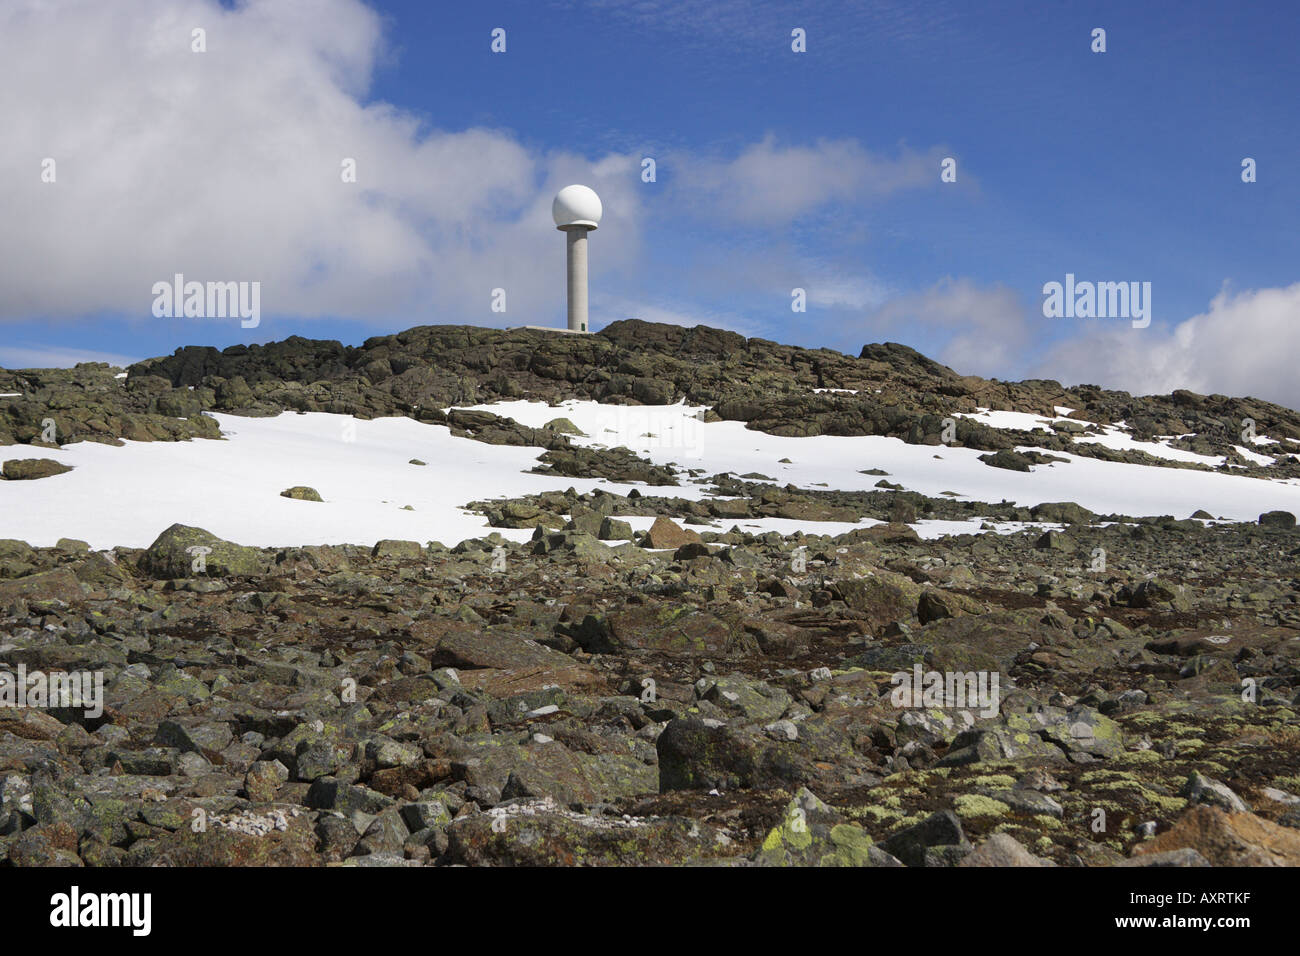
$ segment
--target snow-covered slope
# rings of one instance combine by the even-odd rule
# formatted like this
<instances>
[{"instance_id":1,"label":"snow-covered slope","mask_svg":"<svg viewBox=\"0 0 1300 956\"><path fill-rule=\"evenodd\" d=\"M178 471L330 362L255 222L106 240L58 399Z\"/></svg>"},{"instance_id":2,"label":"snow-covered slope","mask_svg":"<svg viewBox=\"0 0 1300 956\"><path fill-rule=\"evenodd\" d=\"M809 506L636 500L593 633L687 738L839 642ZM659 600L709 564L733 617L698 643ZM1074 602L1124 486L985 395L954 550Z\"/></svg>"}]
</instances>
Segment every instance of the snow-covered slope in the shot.
<instances>
[{"instance_id":1,"label":"snow-covered slope","mask_svg":"<svg viewBox=\"0 0 1300 956\"><path fill-rule=\"evenodd\" d=\"M461 508L471 500L600 487L626 495L631 487L597 480L528 474L542 449L491 445L452 436L447 428L398 417L366 421L314 412L258 419L216 414L227 440L138 443L117 447L84 442L53 450L16 446L0 447L0 459L50 457L75 467L71 473L38 480L0 482L0 536L51 546L60 536L88 540L94 547L145 546L174 521L200 526L224 538L259 547L342 542L369 544L386 537L451 543L490 532L482 518ZM1100 513L1188 515L1199 508L1233 520L1251 520L1272 508L1300 512L1300 485L1199 471L1121 464L1080 457L1020 473L986 466L975 450L916 445L885 437L786 438L748 430L739 422L702 423L690 406L623 407L573 401L554 406L522 401L480 407L534 427L565 416L585 433L575 444L625 445L654 462L701 470L699 479L722 472L755 473L802 487L866 491L880 479L862 471L881 468L908 490L1030 505L1046 501L1073 501ZM852 524L768 519L738 523L747 530L843 532ZM925 536L978 529L979 522L934 521L915 526ZM683 487L654 489L650 493L699 498L706 488L683 475ZM323 503L284 499L279 492L299 484L319 490ZM501 535L518 540L529 538L529 530L501 529ZM648 526L649 518L631 521L635 529Z\"/></svg>"}]
</instances>

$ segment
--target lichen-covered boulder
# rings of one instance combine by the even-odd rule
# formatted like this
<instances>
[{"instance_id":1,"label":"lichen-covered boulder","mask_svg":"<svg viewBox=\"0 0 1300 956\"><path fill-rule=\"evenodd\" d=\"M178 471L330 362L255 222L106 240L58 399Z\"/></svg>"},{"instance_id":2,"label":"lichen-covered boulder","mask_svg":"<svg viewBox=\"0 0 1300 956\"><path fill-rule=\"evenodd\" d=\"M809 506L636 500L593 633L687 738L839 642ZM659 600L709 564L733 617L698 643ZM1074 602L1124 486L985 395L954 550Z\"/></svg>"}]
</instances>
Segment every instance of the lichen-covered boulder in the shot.
<instances>
[{"instance_id":1,"label":"lichen-covered boulder","mask_svg":"<svg viewBox=\"0 0 1300 956\"><path fill-rule=\"evenodd\" d=\"M786 807L780 821L767 835L754 857L756 863L767 866L902 866L900 861L874 844L870 835L860 826L849 821L805 787L800 789Z\"/></svg>"},{"instance_id":2,"label":"lichen-covered boulder","mask_svg":"<svg viewBox=\"0 0 1300 956\"><path fill-rule=\"evenodd\" d=\"M72 467L52 459L43 458L39 459L12 459L5 461L0 472L5 480L35 480L66 473L71 471Z\"/></svg>"},{"instance_id":3,"label":"lichen-covered boulder","mask_svg":"<svg viewBox=\"0 0 1300 956\"><path fill-rule=\"evenodd\" d=\"M255 576L266 572L270 560L258 549L238 545L219 538L205 530L177 523L171 526L161 533L140 558L141 569L159 579L171 579L188 577L204 574L215 577L238 576Z\"/></svg>"},{"instance_id":4,"label":"lichen-covered boulder","mask_svg":"<svg viewBox=\"0 0 1300 956\"><path fill-rule=\"evenodd\" d=\"M281 492L279 496L297 500L320 502L323 500L320 495L314 488L307 486L294 486Z\"/></svg>"}]
</instances>

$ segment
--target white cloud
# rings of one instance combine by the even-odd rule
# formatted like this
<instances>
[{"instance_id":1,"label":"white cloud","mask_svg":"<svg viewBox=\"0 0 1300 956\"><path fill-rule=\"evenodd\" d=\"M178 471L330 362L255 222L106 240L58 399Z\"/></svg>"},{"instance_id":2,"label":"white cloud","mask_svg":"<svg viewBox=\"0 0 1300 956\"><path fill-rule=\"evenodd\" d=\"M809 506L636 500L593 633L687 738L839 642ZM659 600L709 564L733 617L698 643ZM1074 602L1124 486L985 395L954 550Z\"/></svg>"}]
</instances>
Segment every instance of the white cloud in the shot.
<instances>
[{"instance_id":1,"label":"white cloud","mask_svg":"<svg viewBox=\"0 0 1300 956\"><path fill-rule=\"evenodd\" d=\"M825 308L872 309L880 307L889 298L889 290L885 283L873 276L866 277L844 274L835 275L815 268L810 270L811 277L808 289L808 301L810 305Z\"/></svg>"},{"instance_id":2,"label":"white cloud","mask_svg":"<svg viewBox=\"0 0 1300 956\"><path fill-rule=\"evenodd\" d=\"M358 0L250 0L231 11L210 0L8 0L0 10L0 113L6 125L0 177L8 186L0 231L0 319L73 316L105 311L148 316L153 283L183 272L188 279L261 281L264 314L514 324L549 319L563 307L563 242L549 218L553 190L571 181L589 181L603 196L607 216L596 255L608 275L636 260L640 214L636 157L612 155L593 162L566 153L532 155L509 134L491 129L429 130L419 119L388 104L364 101L373 66L384 50L379 17ZM359 182L346 185L339 176L344 157L356 159ZM489 312L492 288L507 289L507 314ZM57 161L57 183L40 182L43 158ZM206 29L207 53L191 52L191 30Z\"/></svg>"},{"instance_id":3,"label":"white cloud","mask_svg":"<svg viewBox=\"0 0 1300 956\"><path fill-rule=\"evenodd\" d=\"M868 150L855 139L819 140L810 145L779 145L771 134L730 159L692 156L678 160L678 177L673 181L674 201L685 211L707 218L718 217L748 226L777 227L837 204L856 203L886 196L901 190L939 183L941 151L936 148L925 154L903 149L895 158Z\"/></svg>"},{"instance_id":4,"label":"white cloud","mask_svg":"<svg viewBox=\"0 0 1300 956\"><path fill-rule=\"evenodd\" d=\"M1143 394L1167 394L1176 389L1262 398L1295 408L1300 406L1300 381L1295 372L1295 356L1300 355L1300 282L1287 287L1232 292L1225 287L1211 302L1207 311L1164 331L1157 326L1135 330L1128 320L1052 320L1078 322L1077 333L1056 344L1041 360L1032 360L1041 314L1028 308L1020 295L1005 286L983 287L965 279L947 279L928 290L891 299L855 327L872 341L896 334L906 341L947 335L932 356L960 373L1007 379L1032 376L1056 379L1069 386L1086 383Z\"/></svg>"},{"instance_id":5,"label":"white cloud","mask_svg":"<svg viewBox=\"0 0 1300 956\"><path fill-rule=\"evenodd\" d=\"M1183 321L1166 334L1156 326L1135 330L1126 321L1091 320L1092 327L1055 348L1041 364L1042 372L1070 384L1088 383L1124 389L1138 394L1162 394L1180 388L1202 393L1254 396L1300 409L1300 381L1296 374L1296 356L1300 354L1300 282L1286 287L1230 292L1226 287L1213 298L1207 311Z\"/></svg>"},{"instance_id":6,"label":"white cloud","mask_svg":"<svg viewBox=\"0 0 1300 956\"><path fill-rule=\"evenodd\" d=\"M1018 294L1004 286L980 287L970 280L947 278L924 292L900 296L885 303L867 319L865 326L877 340L883 331L912 338L918 326L949 334L945 344L934 358L960 373L1005 378L1021 365L1029 338L1029 327L1026 309Z\"/></svg>"}]
</instances>

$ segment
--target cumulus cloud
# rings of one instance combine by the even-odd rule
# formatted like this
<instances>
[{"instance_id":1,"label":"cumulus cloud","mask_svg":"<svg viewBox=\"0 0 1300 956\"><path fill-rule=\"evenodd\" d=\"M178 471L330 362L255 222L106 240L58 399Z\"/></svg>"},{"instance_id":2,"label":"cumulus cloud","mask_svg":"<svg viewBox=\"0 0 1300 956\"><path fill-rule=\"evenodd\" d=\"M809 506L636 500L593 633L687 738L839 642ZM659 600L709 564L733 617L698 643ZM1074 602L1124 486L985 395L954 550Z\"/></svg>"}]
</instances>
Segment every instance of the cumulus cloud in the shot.
<instances>
[{"instance_id":1,"label":"cumulus cloud","mask_svg":"<svg viewBox=\"0 0 1300 956\"><path fill-rule=\"evenodd\" d=\"M808 295L809 304L818 307L836 309L859 309L880 307L889 297L889 290L886 284L873 275L866 276L832 272L810 268Z\"/></svg>"},{"instance_id":2,"label":"cumulus cloud","mask_svg":"<svg viewBox=\"0 0 1300 956\"><path fill-rule=\"evenodd\" d=\"M0 112L6 123L0 178L7 186L0 228L0 319L118 312L148 316L154 283L182 273L192 281L260 281L265 314L515 324L545 318L562 306L563 242L554 234L548 208L555 189L575 180L589 182L603 195L609 227L600 247L601 266L611 274L637 258L640 212L634 156L610 155L592 162L568 153L531 154L508 133L493 129L439 130L389 104L365 101L373 68L385 50L379 17L359 0L252 0L228 10L213 0L9 0L0 9ZM490 313L492 288L507 290L507 314ZM206 53L192 52L192 30L206 30ZM357 183L343 182L343 160L356 160ZM40 181L46 158L54 160L55 183Z\"/></svg>"},{"instance_id":3,"label":"cumulus cloud","mask_svg":"<svg viewBox=\"0 0 1300 956\"><path fill-rule=\"evenodd\" d=\"M883 337L882 333L910 338L923 329L947 339L935 358L963 374L1008 378L1011 370L1021 367L1029 337L1028 313L1021 296L1005 286L982 287L968 279L947 278L927 290L897 297L888 301L867 318L864 327L876 339Z\"/></svg>"},{"instance_id":4,"label":"cumulus cloud","mask_svg":"<svg viewBox=\"0 0 1300 956\"><path fill-rule=\"evenodd\" d=\"M1054 348L1041 363L1041 372L1069 384L1089 383L1118 388L1139 394L1159 394L1182 388L1197 392L1259 397L1295 408L1300 407L1300 382L1296 374L1296 356L1300 354L1300 282L1286 287L1231 292L1226 286L1212 300L1207 311L1183 321L1166 334L1157 328L1133 329L1127 323L1106 325L1106 320L1093 320L1093 328Z\"/></svg>"},{"instance_id":5,"label":"cumulus cloud","mask_svg":"<svg viewBox=\"0 0 1300 956\"><path fill-rule=\"evenodd\" d=\"M938 183L942 151L936 148L924 153L903 149L895 157L868 149L855 139L819 140L809 145L779 144L771 134L731 158L688 156L677 164L681 174L673 186L682 208L743 225L769 228L789 224L801 217L838 204L855 203L881 198L905 189Z\"/></svg>"},{"instance_id":6,"label":"cumulus cloud","mask_svg":"<svg viewBox=\"0 0 1300 956\"><path fill-rule=\"evenodd\" d=\"M1127 320L1078 320L1079 329L1036 357L1038 311L1031 311L1020 294L1002 285L982 286L966 278L947 279L924 291L896 296L852 326L868 340L894 336L906 342L928 337L943 342L932 356L960 373L1002 378L1039 377L1056 379L1068 386L1087 383L1143 394L1166 394L1177 389L1260 398L1300 408L1300 381L1295 372L1295 356L1300 355L1300 285L1234 292L1226 287L1210 302L1208 309L1163 332L1158 326L1135 330Z\"/></svg>"}]
</instances>

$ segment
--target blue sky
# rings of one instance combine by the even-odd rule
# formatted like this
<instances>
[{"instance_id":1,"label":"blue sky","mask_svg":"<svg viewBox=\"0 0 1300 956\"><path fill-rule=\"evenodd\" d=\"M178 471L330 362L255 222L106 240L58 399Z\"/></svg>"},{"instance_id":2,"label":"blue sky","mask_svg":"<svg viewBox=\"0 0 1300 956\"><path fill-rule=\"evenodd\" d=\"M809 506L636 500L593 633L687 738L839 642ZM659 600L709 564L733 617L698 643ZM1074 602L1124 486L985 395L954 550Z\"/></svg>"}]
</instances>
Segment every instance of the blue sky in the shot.
<instances>
[{"instance_id":1,"label":"blue sky","mask_svg":"<svg viewBox=\"0 0 1300 956\"><path fill-rule=\"evenodd\" d=\"M781 341L857 352L866 341L901 340L965 372L1004 378L1046 376L1133 389L1246 392L1300 405L1290 368L1300 325L1300 124L1298 118L1300 7L1291 2L1001 3L527 2L455 4L403 0L217 3L211 0L61 1L43 15L17 0L0 20L0 81L31 92L0 94L0 112L15 131L0 157L15 214L0 225L0 363L11 367L99 354L133 360L190 344L225 345L303 335L353 342L423 323L563 324L563 240L546 215L556 185L587 180L605 198L605 219L591 240L592 327L627 316L720 326ZM263 316L256 330L229 319L154 318L150 285L179 271L194 280L260 280ZM1042 286L1069 273L1082 280L1151 282L1152 324L1042 317ZM338 182L339 156L358 158L358 184ZM57 184L33 181L45 156L59 159ZM939 182L942 158L957 159L957 183ZM808 312L791 312L792 288L808 290ZM506 289L507 313L490 312L491 289ZM792 28L807 30L807 53L791 51ZM1257 182L1241 182L1242 158L1257 160ZM640 181L643 156L656 160L657 182ZM506 29L506 53L489 50L494 27ZM206 30L206 51L189 49L193 27ZM1106 29L1106 53L1090 51L1096 27Z\"/></svg>"}]
</instances>

